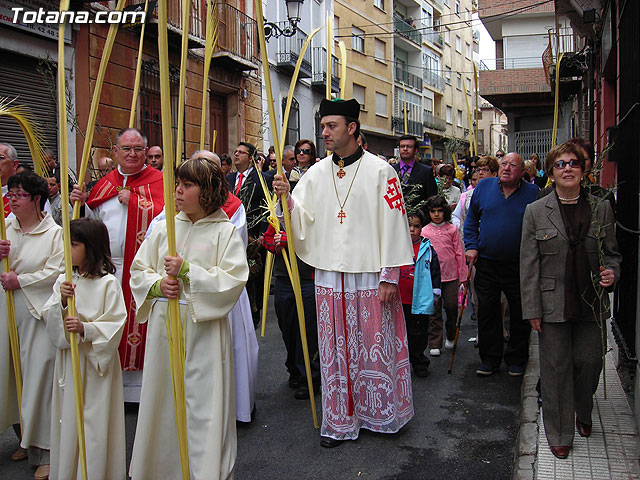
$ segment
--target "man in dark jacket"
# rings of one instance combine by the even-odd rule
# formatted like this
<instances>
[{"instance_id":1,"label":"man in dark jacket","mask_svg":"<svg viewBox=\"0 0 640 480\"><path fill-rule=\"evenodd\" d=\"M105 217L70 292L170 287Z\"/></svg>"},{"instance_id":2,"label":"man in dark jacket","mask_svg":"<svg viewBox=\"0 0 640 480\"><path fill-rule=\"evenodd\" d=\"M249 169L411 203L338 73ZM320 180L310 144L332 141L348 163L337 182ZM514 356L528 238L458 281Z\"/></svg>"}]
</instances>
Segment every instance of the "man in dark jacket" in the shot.
<instances>
[{"instance_id":1,"label":"man in dark jacket","mask_svg":"<svg viewBox=\"0 0 640 480\"><path fill-rule=\"evenodd\" d=\"M400 179L404 197L407 207L410 211L414 209L419 205L424 206L428 198L437 194L437 188L432 168L417 161L418 141L416 137L411 135L405 135L400 138L399 143L399 149L400 161L392 166L398 171L398 174Z\"/></svg>"}]
</instances>

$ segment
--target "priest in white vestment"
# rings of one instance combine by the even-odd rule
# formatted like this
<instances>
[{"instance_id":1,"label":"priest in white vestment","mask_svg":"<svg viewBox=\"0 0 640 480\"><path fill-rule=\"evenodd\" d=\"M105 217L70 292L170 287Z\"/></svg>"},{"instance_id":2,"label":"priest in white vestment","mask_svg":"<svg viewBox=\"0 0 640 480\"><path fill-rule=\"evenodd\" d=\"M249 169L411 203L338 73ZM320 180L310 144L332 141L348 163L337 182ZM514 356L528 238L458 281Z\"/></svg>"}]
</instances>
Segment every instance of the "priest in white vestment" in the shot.
<instances>
[{"instance_id":1,"label":"priest in white vestment","mask_svg":"<svg viewBox=\"0 0 640 480\"><path fill-rule=\"evenodd\" d=\"M322 409L321 446L329 448L337 446L344 440L358 438L360 428L386 433L395 433L413 417L410 367L405 323L398 292L399 267L413 262L412 248L402 193L396 172L389 164L358 147L359 123L357 119L360 107L356 100L323 101L320 107L322 133L326 148L335 154L320 161L303 176L289 198L294 244L299 258L315 268L316 299L322 384ZM273 185L276 193L280 195L289 193L289 183L278 175Z\"/></svg>"}]
</instances>

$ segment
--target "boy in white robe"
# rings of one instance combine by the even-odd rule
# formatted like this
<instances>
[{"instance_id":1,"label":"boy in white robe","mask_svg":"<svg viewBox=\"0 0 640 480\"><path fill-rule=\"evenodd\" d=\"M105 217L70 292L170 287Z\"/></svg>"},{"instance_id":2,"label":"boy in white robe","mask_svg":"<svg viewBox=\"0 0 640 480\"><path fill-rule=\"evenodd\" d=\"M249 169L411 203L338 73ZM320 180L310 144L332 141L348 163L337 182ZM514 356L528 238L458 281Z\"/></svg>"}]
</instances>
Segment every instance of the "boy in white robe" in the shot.
<instances>
[{"instance_id":1,"label":"boy in white robe","mask_svg":"<svg viewBox=\"0 0 640 480\"><path fill-rule=\"evenodd\" d=\"M182 479L177 436L168 344L165 322L169 298L179 298L185 345L185 387L189 467L191 479L224 479L232 477L236 456L235 402L231 332L226 316L236 303L248 278L248 268L244 246L241 238L220 207L224 204L228 190L220 169L207 159L190 159L179 166L176 172L176 203L181 212L175 217L177 257L168 256L166 222L160 222L142 245L133 262L131 272L131 288L138 308L136 317L139 322L149 321L145 362L138 420L131 464L129 473L134 480L155 478Z\"/></svg>"}]
</instances>

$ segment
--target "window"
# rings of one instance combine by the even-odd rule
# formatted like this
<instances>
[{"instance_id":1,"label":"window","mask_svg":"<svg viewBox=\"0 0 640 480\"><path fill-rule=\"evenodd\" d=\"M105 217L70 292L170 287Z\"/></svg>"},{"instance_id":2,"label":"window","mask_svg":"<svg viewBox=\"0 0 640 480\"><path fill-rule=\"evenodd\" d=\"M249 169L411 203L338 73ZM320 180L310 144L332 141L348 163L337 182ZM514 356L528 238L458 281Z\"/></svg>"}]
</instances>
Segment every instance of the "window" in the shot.
<instances>
[{"instance_id":1,"label":"window","mask_svg":"<svg viewBox=\"0 0 640 480\"><path fill-rule=\"evenodd\" d=\"M462 90L462 79L461 74L457 73L456 80L456 87L458 90Z\"/></svg>"},{"instance_id":2,"label":"window","mask_svg":"<svg viewBox=\"0 0 640 480\"><path fill-rule=\"evenodd\" d=\"M455 13L459 15L460 13L460 0L455 0Z\"/></svg>"},{"instance_id":3,"label":"window","mask_svg":"<svg viewBox=\"0 0 640 480\"><path fill-rule=\"evenodd\" d=\"M361 106L361 110L366 110L365 105L365 93L366 89L364 86L354 83L353 86L353 98L357 100Z\"/></svg>"},{"instance_id":4,"label":"window","mask_svg":"<svg viewBox=\"0 0 640 480\"><path fill-rule=\"evenodd\" d=\"M374 0L374 6L384 11L384 0Z\"/></svg>"},{"instance_id":5,"label":"window","mask_svg":"<svg viewBox=\"0 0 640 480\"><path fill-rule=\"evenodd\" d=\"M445 68L445 77L446 83L450 85L451 83L451 76L452 70L451 72L451 67L447 66Z\"/></svg>"},{"instance_id":6,"label":"window","mask_svg":"<svg viewBox=\"0 0 640 480\"><path fill-rule=\"evenodd\" d=\"M287 126L287 130L285 140L285 145L294 145L300 138L300 126L299 103L294 97L291 104ZM287 98L282 98L282 115L283 117L286 108Z\"/></svg>"},{"instance_id":7,"label":"window","mask_svg":"<svg viewBox=\"0 0 640 480\"><path fill-rule=\"evenodd\" d=\"M429 114L433 114L433 100L430 98L424 98L424 102L425 108L424 107L425 112Z\"/></svg>"},{"instance_id":8,"label":"window","mask_svg":"<svg viewBox=\"0 0 640 480\"><path fill-rule=\"evenodd\" d=\"M471 20L471 14L469 10L467 9L465 9L465 13L464 20L468 22Z\"/></svg>"},{"instance_id":9,"label":"window","mask_svg":"<svg viewBox=\"0 0 640 480\"><path fill-rule=\"evenodd\" d=\"M376 114L382 116L386 117L387 115L387 95L377 92L376 93Z\"/></svg>"},{"instance_id":10,"label":"window","mask_svg":"<svg viewBox=\"0 0 640 480\"><path fill-rule=\"evenodd\" d=\"M386 62L386 44L383 40L375 39L375 59L382 62Z\"/></svg>"},{"instance_id":11,"label":"window","mask_svg":"<svg viewBox=\"0 0 640 480\"><path fill-rule=\"evenodd\" d=\"M365 53L364 44L364 31L354 26L352 28L352 49L361 53Z\"/></svg>"},{"instance_id":12,"label":"window","mask_svg":"<svg viewBox=\"0 0 640 480\"><path fill-rule=\"evenodd\" d=\"M333 35L334 41L337 41L339 34L339 29L340 19L338 16L334 16L333 26L334 32L333 30Z\"/></svg>"},{"instance_id":13,"label":"window","mask_svg":"<svg viewBox=\"0 0 640 480\"><path fill-rule=\"evenodd\" d=\"M451 38L451 31L449 27L445 27L444 38L444 40L446 44L450 44Z\"/></svg>"},{"instance_id":14,"label":"window","mask_svg":"<svg viewBox=\"0 0 640 480\"><path fill-rule=\"evenodd\" d=\"M465 55L467 59L471 59L472 57L472 53L471 46L470 44L465 42Z\"/></svg>"},{"instance_id":15,"label":"window","mask_svg":"<svg viewBox=\"0 0 640 480\"><path fill-rule=\"evenodd\" d=\"M466 89L467 93L471 93L471 80L468 76L466 79Z\"/></svg>"},{"instance_id":16,"label":"window","mask_svg":"<svg viewBox=\"0 0 640 480\"><path fill-rule=\"evenodd\" d=\"M460 36L456 35L456 47L455 45L456 52L461 53L462 53L462 41Z\"/></svg>"},{"instance_id":17,"label":"window","mask_svg":"<svg viewBox=\"0 0 640 480\"><path fill-rule=\"evenodd\" d=\"M447 123L452 124L452 107L450 106L446 106L446 121Z\"/></svg>"},{"instance_id":18,"label":"window","mask_svg":"<svg viewBox=\"0 0 640 480\"><path fill-rule=\"evenodd\" d=\"M478 131L478 144L480 145L484 145L484 131L485 130L481 129L479 130Z\"/></svg>"},{"instance_id":19,"label":"window","mask_svg":"<svg viewBox=\"0 0 640 480\"><path fill-rule=\"evenodd\" d=\"M457 125L458 127L462 127L463 126L462 121L462 112L461 110L457 110Z\"/></svg>"}]
</instances>

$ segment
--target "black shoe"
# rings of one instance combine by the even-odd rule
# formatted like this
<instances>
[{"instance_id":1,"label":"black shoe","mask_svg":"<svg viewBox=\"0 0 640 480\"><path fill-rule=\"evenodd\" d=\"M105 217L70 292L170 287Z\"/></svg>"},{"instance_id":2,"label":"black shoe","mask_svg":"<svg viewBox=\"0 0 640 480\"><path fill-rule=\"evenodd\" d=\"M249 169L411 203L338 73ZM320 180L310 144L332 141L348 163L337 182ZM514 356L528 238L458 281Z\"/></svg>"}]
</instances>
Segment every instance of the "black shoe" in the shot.
<instances>
[{"instance_id":1,"label":"black shoe","mask_svg":"<svg viewBox=\"0 0 640 480\"><path fill-rule=\"evenodd\" d=\"M307 383L303 380L301 380L301 383L299 387L294 394L294 398L299 400L303 400L311 398L310 397L310 396ZM314 385L313 388L315 394L319 393L319 385Z\"/></svg>"},{"instance_id":2,"label":"black shoe","mask_svg":"<svg viewBox=\"0 0 640 480\"><path fill-rule=\"evenodd\" d=\"M414 374L418 377L422 378L427 377L429 372L428 369L429 364L422 364L418 365L414 365Z\"/></svg>"},{"instance_id":3,"label":"black shoe","mask_svg":"<svg viewBox=\"0 0 640 480\"><path fill-rule=\"evenodd\" d=\"M289 387L293 389L297 389L298 388L304 383L304 379L300 376L295 376L291 374L290 374L288 382Z\"/></svg>"},{"instance_id":4,"label":"black shoe","mask_svg":"<svg viewBox=\"0 0 640 480\"><path fill-rule=\"evenodd\" d=\"M325 448L334 448L340 445L345 441L343 440L338 440L328 437L321 437L321 440L320 445Z\"/></svg>"}]
</instances>

